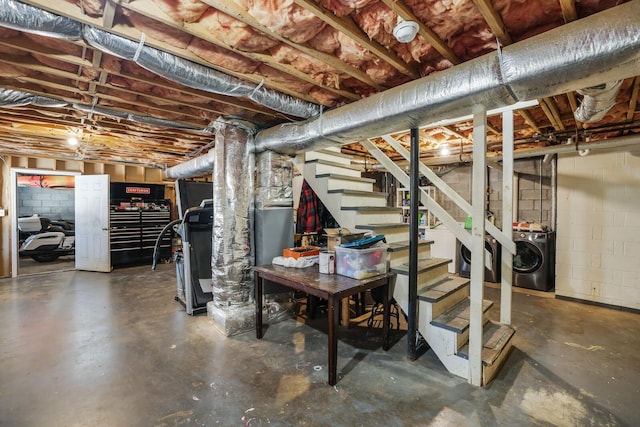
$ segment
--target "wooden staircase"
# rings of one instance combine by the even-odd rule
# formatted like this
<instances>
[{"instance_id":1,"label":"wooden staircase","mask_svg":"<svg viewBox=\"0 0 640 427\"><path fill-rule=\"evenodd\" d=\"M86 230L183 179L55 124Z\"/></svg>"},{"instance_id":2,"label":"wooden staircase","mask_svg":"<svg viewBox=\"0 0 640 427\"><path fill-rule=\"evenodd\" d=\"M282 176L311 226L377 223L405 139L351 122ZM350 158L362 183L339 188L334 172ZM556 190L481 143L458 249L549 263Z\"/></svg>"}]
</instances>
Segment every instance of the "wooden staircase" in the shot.
<instances>
[{"instance_id":1,"label":"wooden staircase","mask_svg":"<svg viewBox=\"0 0 640 427\"><path fill-rule=\"evenodd\" d=\"M351 156L340 153L338 149L325 149L320 151L303 153L296 158L295 163L305 179L340 225L351 230L370 231L377 235L384 234L389 247L391 270L397 274L393 295L403 310L408 313L409 253L409 224L402 223L402 208L387 207L387 194L373 191L374 180L361 177L361 169L351 164ZM470 372L467 345L469 338L470 280L448 274L450 259L432 258L429 251L432 241L420 240L418 248L418 301L413 302L417 307L417 329L430 347L450 372L469 380ZM495 375L511 349L514 330L509 326L489 321L489 311L494 303L490 301L483 301L482 385L486 385Z\"/></svg>"}]
</instances>

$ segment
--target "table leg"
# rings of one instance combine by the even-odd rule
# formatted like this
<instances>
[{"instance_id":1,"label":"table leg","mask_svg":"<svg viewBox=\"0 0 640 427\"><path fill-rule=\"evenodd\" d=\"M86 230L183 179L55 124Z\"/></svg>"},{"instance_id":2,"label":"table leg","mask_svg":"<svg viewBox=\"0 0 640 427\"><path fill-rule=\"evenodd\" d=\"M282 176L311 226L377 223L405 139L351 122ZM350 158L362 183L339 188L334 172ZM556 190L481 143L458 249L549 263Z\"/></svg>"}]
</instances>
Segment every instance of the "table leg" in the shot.
<instances>
[{"instance_id":1,"label":"table leg","mask_svg":"<svg viewBox=\"0 0 640 427\"><path fill-rule=\"evenodd\" d=\"M262 308L263 280L258 272L254 272L255 294L255 317L256 335L259 340L263 337L262 322Z\"/></svg>"},{"instance_id":2,"label":"table leg","mask_svg":"<svg viewBox=\"0 0 640 427\"><path fill-rule=\"evenodd\" d=\"M337 339L336 332L338 327L339 307L340 299L336 300L333 296L330 296L328 302L328 372L328 384L334 386L337 381Z\"/></svg>"},{"instance_id":3,"label":"table leg","mask_svg":"<svg viewBox=\"0 0 640 427\"><path fill-rule=\"evenodd\" d=\"M347 328L350 324L350 322L349 297L345 298L343 298L340 305L341 309L340 321L342 326L347 326Z\"/></svg>"},{"instance_id":4,"label":"table leg","mask_svg":"<svg viewBox=\"0 0 640 427\"><path fill-rule=\"evenodd\" d=\"M383 350L387 351L389 348L389 340L390 318L390 313L389 282L388 279L386 283L383 287L383 341Z\"/></svg>"}]
</instances>

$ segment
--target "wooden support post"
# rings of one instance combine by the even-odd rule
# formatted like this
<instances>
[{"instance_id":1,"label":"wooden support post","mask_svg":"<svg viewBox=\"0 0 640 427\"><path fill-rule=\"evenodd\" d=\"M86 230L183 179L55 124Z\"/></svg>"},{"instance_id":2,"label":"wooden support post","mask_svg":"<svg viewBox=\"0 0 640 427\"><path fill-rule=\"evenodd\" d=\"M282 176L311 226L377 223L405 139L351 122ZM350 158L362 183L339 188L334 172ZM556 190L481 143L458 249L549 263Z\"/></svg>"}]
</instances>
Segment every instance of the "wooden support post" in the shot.
<instances>
[{"instance_id":1,"label":"wooden support post","mask_svg":"<svg viewBox=\"0 0 640 427\"><path fill-rule=\"evenodd\" d=\"M502 224L502 231L512 237L513 200L514 164L514 123L513 110L503 112L502 116L503 132L503 145L502 149L503 159L502 165L503 169L502 185L503 189ZM501 292L500 323L511 325L512 283L513 277L512 273L513 255L506 247L502 247L501 252Z\"/></svg>"},{"instance_id":2,"label":"wooden support post","mask_svg":"<svg viewBox=\"0 0 640 427\"><path fill-rule=\"evenodd\" d=\"M472 215L471 258L470 318L469 335L469 383L478 386L482 385L482 362L481 358L483 325L482 319L483 315L483 296L485 255L484 250L485 241L486 195L486 127L487 122L486 111L482 111L474 114L472 188Z\"/></svg>"}]
</instances>

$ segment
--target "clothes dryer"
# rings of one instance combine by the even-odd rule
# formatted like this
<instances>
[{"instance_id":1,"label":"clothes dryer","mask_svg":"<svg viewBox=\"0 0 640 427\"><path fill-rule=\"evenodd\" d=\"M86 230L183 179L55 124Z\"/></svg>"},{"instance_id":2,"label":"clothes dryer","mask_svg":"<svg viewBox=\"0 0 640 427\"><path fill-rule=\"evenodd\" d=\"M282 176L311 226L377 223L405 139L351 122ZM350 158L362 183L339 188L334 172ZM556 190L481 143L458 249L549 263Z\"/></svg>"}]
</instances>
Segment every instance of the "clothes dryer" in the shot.
<instances>
[{"instance_id":1,"label":"clothes dryer","mask_svg":"<svg viewBox=\"0 0 640 427\"><path fill-rule=\"evenodd\" d=\"M516 246L516 254L513 259L513 286L545 291L549 291L555 288L555 233L551 232L533 232L513 231L513 240Z\"/></svg>"},{"instance_id":2,"label":"clothes dryer","mask_svg":"<svg viewBox=\"0 0 640 427\"><path fill-rule=\"evenodd\" d=\"M497 240L488 235L485 238L485 264L484 281L498 283L501 281L500 268L501 270L501 246ZM459 241L457 241L456 256L458 272L461 277L470 278L471 262L471 251Z\"/></svg>"}]
</instances>

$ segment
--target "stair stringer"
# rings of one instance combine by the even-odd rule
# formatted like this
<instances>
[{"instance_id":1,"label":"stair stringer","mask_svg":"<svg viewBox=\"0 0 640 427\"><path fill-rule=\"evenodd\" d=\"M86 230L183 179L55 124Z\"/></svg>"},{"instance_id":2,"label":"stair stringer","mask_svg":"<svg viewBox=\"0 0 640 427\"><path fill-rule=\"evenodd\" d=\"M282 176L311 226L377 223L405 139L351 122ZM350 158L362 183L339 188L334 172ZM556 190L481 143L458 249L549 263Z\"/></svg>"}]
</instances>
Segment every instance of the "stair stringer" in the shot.
<instances>
[{"instance_id":1,"label":"stair stringer","mask_svg":"<svg viewBox=\"0 0 640 427\"><path fill-rule=\"evenodd\" d=\"M434 317L432 309L434 304L426 301L419 300L417 310L417 319L418 331L423 337L447 370L455 375L459 376L468 380L469 376L469 361L456 355L458 347L458 335L457 333L429 324ZM408 312L408 285L409 279L407 275L399 274L396 277L393 293L394 298L405 312Z\"/></svg>"},{"instance_id":2,"label":"stair stringer","mask_svg":"<svg viewBox=\"0 0 640 427\"><path fill-rule=\"evenodd\" d=\"M333 178L321 177L317 177L315 171L315 165L312 163L305 163L303 157L298 156L294 162L304 178L340 226L354 232L357 224L357 215L353 215L353 211L344 211L341 209L343 205L341 193L329 193L329 180ZM374 189L371 184L371 191Z\"/></svg>"},{"instance_id":3,"label":"stair stringer","mask_svg":"<svg viewBox=\"0 0 640 427\"><path fill-rule=\"evenodd\" d=\"M430 323L433 318L431 311L432 304L426 301L419 301L418 306L418 330L427 342L438 358L449 372L467 380L469 379L469 361L457 355L459 337L457 333L438 327L434 326Z\"/></svg>"}]
</instances>

